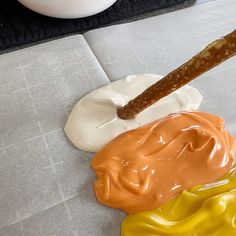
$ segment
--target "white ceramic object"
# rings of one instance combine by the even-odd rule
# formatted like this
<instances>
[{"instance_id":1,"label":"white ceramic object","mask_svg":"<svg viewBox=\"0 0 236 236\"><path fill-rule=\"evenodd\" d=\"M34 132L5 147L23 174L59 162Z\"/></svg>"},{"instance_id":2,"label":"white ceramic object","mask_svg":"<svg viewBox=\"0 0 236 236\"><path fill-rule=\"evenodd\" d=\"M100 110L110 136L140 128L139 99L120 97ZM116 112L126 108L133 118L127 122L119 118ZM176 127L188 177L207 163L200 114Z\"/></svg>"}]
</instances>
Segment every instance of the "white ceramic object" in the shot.
<instances>
[{"instance_id":1,"label":"white ceramic object","mask_svg":"<svg viewBox=\"0 0 236 236\"><path fill-rule=\"evenodd\" d=\"M101 12L109 7L117 1L118 0L17 0L27 7L32 10L41 14L53 17L62 18L78 18L90 16L98 13Z\"/></svg>"}]
</instances>

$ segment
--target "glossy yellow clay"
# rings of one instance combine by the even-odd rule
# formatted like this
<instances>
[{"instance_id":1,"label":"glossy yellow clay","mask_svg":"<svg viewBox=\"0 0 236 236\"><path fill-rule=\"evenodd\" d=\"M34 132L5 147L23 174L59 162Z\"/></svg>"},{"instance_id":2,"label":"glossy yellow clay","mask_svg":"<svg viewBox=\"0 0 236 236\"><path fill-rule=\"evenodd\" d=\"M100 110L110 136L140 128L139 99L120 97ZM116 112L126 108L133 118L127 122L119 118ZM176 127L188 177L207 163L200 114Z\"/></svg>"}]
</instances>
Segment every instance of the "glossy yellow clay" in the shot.
<instances>
[{"instance_id":1,"label":"glossy yellow clay","mask_svg":"<svg viewBox=\"0 0 236 236\"><path fill-rule=\"evenodd\" d=\"M236 168L234 168L223 178L216 182L192 188L188 191L184 191L184 192L161 207L149 212L143 212L133 215L131 215L125 219L122 225L122 236L236 236Z\"/></svg>"}]
</instances>

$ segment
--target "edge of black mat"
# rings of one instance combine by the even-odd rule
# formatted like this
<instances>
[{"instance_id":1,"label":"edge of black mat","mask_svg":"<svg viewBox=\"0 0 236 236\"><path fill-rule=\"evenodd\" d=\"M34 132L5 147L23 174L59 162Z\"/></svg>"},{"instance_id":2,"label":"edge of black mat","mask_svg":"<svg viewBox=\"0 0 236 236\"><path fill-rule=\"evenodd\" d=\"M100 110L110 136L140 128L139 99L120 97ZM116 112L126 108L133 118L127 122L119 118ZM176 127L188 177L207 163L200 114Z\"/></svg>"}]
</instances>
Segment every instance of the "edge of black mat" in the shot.
<instances>
[{"instance_id":1,"label":"edge of black mat","mask_svg":"<svg viewBox=\"0 0 236 236\"><path fill-rule=\"evenodd\" d=\"M112 6L103 12L93 16L80 19L59 19L47 17L33 12L29 10L14 0L6 0L5 5L5 10L2 14L1 12L4 8L0 12L0 54L13 51L41 43L72 35L86 32L90 30L100 28L106 26L133 21L181 9L191 6L196 2L196 0L129 0L128 5L126 0L119 0ZM159 6L155 4L158 2Z\"/></svg>"}]
</instances>

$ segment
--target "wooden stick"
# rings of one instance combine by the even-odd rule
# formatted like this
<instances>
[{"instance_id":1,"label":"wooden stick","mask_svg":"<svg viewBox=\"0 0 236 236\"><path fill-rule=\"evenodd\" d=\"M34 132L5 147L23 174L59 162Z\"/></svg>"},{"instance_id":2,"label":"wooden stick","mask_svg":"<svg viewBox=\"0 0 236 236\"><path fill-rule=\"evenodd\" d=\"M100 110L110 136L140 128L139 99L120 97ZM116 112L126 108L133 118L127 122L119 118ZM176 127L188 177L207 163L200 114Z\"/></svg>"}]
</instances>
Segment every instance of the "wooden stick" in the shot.
<instances>
[{"instance_id":1,"label":"wooden stick","mask_svg":"<svg viewBox=\"0 0 236 236\"><path fill-rule=\"evenodd\" d=\"M135 98L129 101L128 104L123 107L117 109L117 115L122 119L132 119L141 112L148 107L162 98L168 95L174 91L185 85L197 77L220 64L230 58L236 55L236 29L234 31L222 38L215 41L210 44L203 50L184 64L178 68L168 74L162 79L157 82L147 89L141 94Z\"/></svg>"}]
</instances>

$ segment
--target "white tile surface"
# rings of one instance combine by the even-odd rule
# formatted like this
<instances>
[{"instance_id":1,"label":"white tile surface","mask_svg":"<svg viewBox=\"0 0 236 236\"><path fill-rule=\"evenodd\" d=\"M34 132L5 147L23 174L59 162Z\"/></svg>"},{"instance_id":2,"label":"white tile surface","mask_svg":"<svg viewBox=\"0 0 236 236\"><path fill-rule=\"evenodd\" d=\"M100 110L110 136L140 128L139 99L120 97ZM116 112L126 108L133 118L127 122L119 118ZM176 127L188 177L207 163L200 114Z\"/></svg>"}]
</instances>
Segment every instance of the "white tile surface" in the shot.
<instances>
[{"instance_id":1,"label":"white tile surface","mask_svg":"<svg viewBox=\"0 0 236 236\"><path fill-rule=\"evenodd\" d=\"M206 44L219 37L233 30L236 24L236 0L230 0L224 1L222 0L217 0L208 3L177 11L139 21L121 25L113 26L88 32L85 37L102 66L111 80L117 80L128 74L135 73L158 73L165 74L179 65L203 48Z\"/></svg>"},{"instance_id":2,"label":"white tile surface","mask_svg":"<svg viewBox=\"0 0 236 236\"><path fill-rule=\"evenodd\" d=\"M86 215L81 211L73 218L67 200L79 201L81 208L88 203L86 198L81 199L80 195L86 192L88 198L93 198L93 204L89 209L95 213L97 208L92 190L92 183L94 176L89 167L90 154L79 151L73 147L65 137L63 130L67 117L72 108L81 97L96 88L109 83L108 79L82 36L73 36L0 56L0 122L0 224L0 235L44 235L82 235L78 232L74 231L72 226L81 224L78 220L78 215L84 219ZM101 212L107 217L116 217L116 212L111 210Z\"/></svg>"},{"instance_id":3,"label":"white tile surface","mask_svg":"<svg viewBox=\"0 0 236 236\"><path fill-rule=\"evenodd\" d=\"M217 1L215 0L197 0L195 4L203 4L208 3L213 1Z\"/></svg>"}]
</instances>

